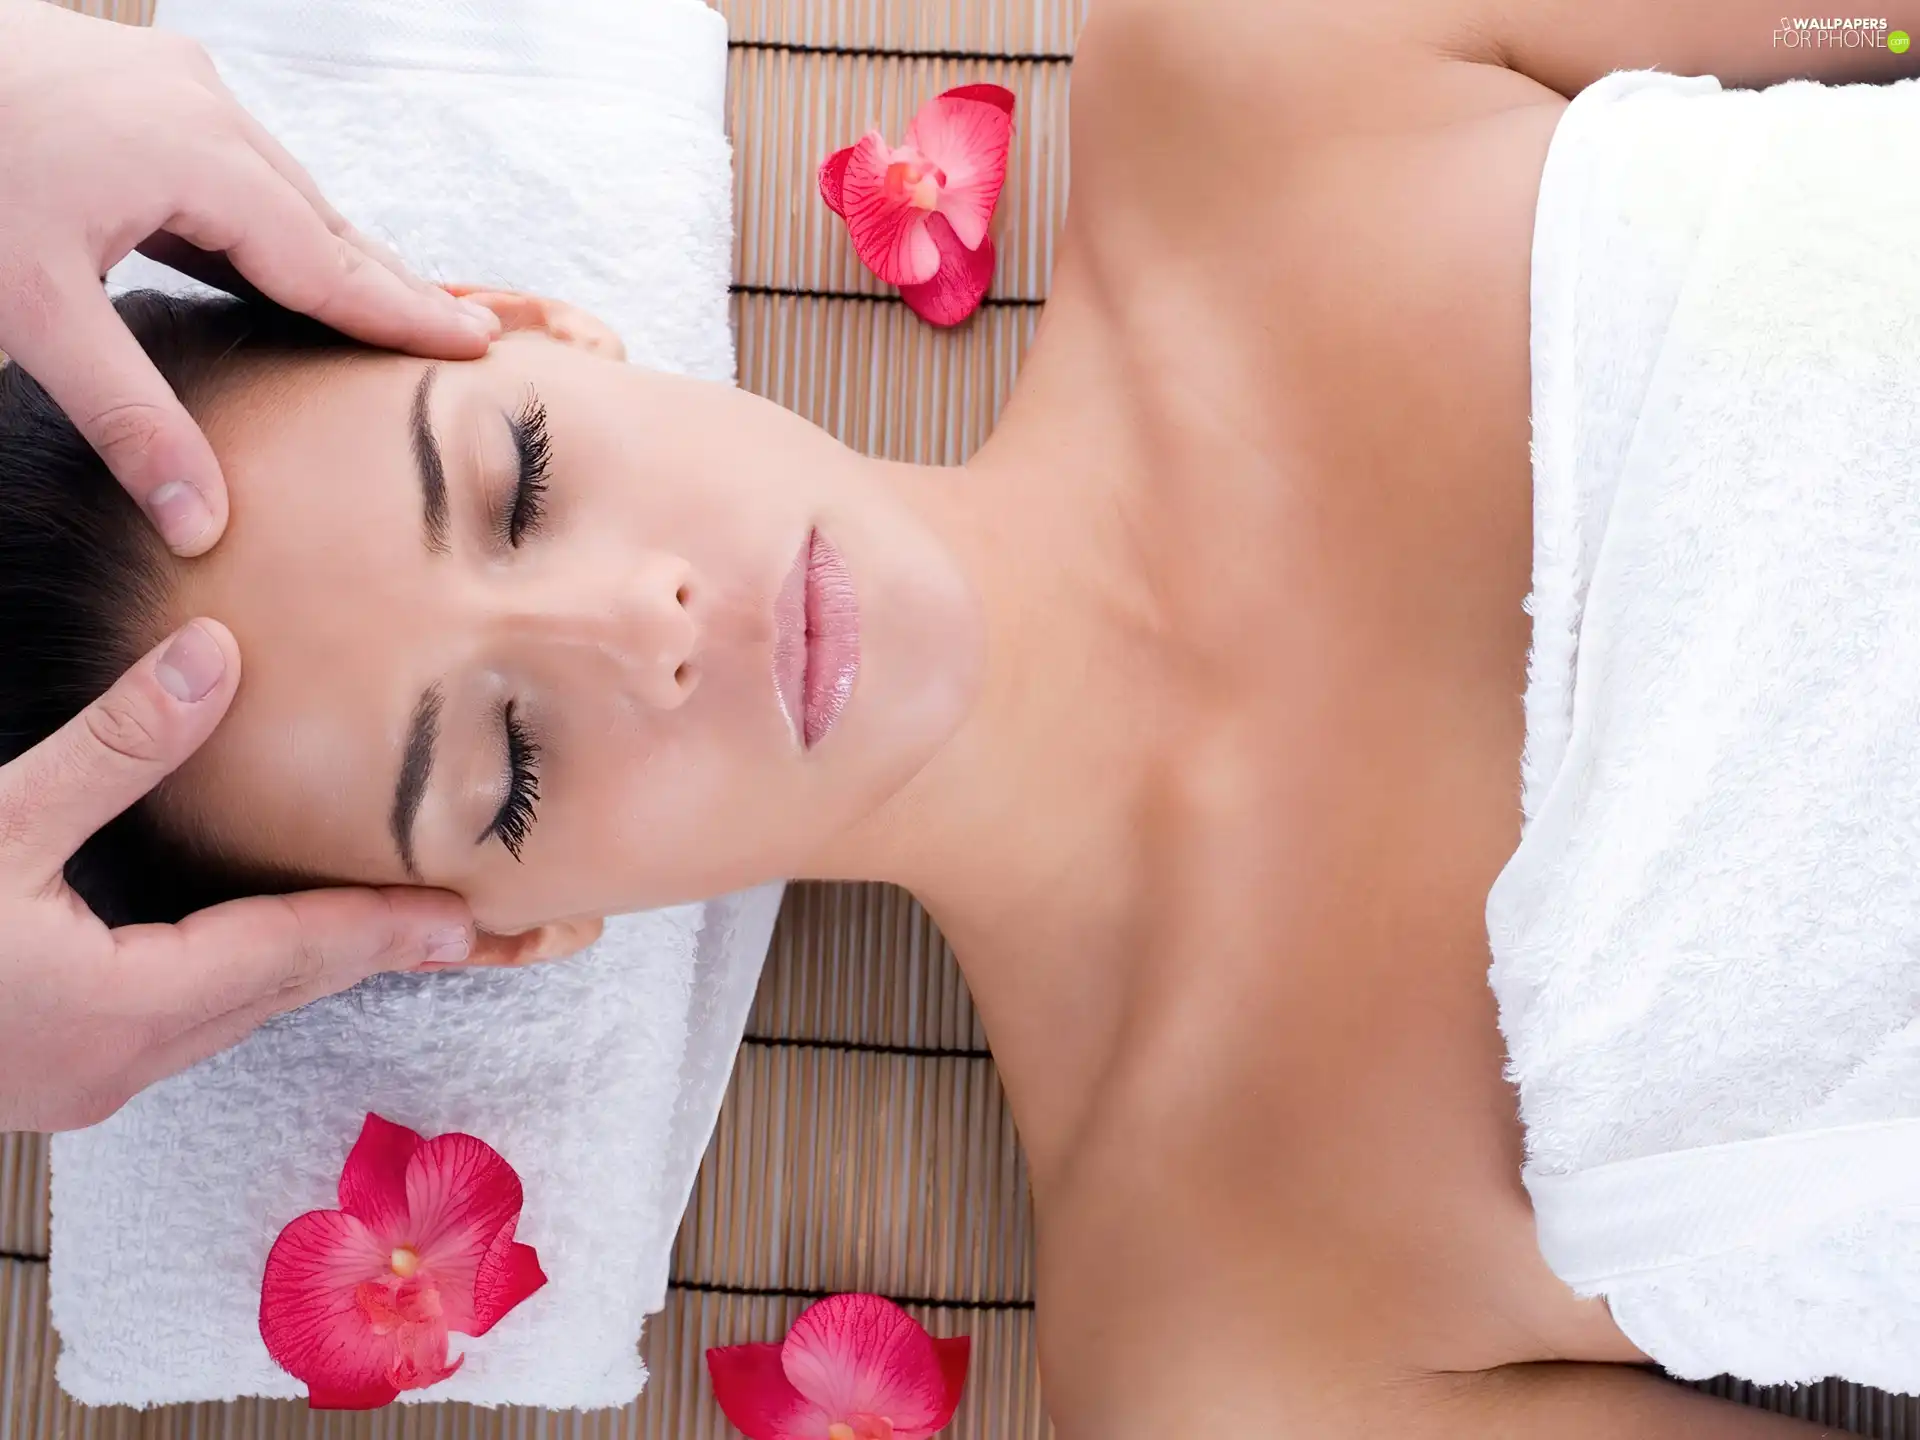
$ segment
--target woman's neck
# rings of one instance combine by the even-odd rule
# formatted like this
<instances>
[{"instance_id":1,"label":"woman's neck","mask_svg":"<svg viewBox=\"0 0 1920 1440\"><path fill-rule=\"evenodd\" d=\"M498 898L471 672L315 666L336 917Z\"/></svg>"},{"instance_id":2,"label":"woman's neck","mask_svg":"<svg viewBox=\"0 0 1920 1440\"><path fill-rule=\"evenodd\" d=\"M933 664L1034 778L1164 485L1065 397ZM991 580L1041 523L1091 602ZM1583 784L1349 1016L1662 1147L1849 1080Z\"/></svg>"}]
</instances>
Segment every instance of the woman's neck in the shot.
<instances>
[{"instance_id":1,"label":"woman's neck","mask_svg":"<svg viewBox=\"0 0 1920 1440\"><path fill-rule=\"evenodd\" d=\"M1045 1097L1077 1091L1060 1071L1098 1068L1122 999L1107 965L1136 918L1141 817L1173 727L1160 608L1152 586L1143 458L1097 325L1067 323L1058 286L1044 328L993 440L963 469L892 466L892 482L954 551L980 597L986 625L986 660L979 697L961 728L887 806L846 837L824 875L890 880L915 892L954 946L995 1045L1030 1149L1050 1126ZM1047 1056L1026 1085L1021 1055Z\"/></svg>"}]
</instances>

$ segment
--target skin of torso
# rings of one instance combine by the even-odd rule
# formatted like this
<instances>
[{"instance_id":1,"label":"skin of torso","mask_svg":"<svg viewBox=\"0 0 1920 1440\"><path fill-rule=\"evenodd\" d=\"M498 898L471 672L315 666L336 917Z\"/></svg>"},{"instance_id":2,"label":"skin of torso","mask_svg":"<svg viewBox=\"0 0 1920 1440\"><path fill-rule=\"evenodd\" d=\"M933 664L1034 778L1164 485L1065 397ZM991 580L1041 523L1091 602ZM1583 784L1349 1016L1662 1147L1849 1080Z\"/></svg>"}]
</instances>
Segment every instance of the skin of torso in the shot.
<instances>
[{"instance_id":1,"label":"skin of torso","mask_svg":"<svg viewBox=\"0 0 1920 1440\"><path fill-rule=\"evenodd\" d=\"M988 452L1057 461L1060 486L1112 520L1147 591L1123 683L1162 739L1153 771L1088 845L1087 879L995 927L935 910L973 983L1031 1160L1039 1235L1039 1317L1044 1385L1062 1436L1286 1433L1279 1417L1360 1423L1370 1396L1533 1359L1645 1362L1598 1300L1580 1300L1544 1266L1521 1178L1522 1133L1489 984L1484 903L1518 841L1531 560L1528 301L1534 202L1562 96L1507 69L1434 57L1310 56L1258 0L1185 7L1102 0L1083 35L1073 78L1073 201L1046 316L1020 387Z\"/></svg>"}]
</instances>

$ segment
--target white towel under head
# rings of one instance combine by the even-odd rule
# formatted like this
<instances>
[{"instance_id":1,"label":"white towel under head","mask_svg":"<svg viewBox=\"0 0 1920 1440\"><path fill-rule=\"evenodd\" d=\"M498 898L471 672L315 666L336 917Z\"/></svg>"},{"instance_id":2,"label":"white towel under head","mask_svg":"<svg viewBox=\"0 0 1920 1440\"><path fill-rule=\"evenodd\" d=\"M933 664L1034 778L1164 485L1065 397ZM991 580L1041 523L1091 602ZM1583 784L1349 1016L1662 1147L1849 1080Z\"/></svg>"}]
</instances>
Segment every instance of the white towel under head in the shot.
<instances>
[{"instance_id":1,"label":"white towel under head","mask_svg":"<svg viewBox=\"0 0 1920 1440\"><path fill-rule=\"evenodd\" d=\"M467 1360L452 1379L401 1398L582 1408L627 1404L646 1380L636 1349L644 1316L663 1305L670 1247L730 1072L779 901L776 884L711 902L610 920L604 939L582 956L526 970L384 977L271 1024L239 1047L145 1093L104 1125L54 1139L51 1308L61 1339L58 1382L79 1401L135 1405L305 1393L268 1358L256 1328L261 1268L276 1231L303 1210L334 1207L339 1168L369 1109L428 1134L468 1130L497 1148L524 1177L527 1199L517 1237L535 1246L550 1282L479 1341L453 1337ZM694 0L159 0L157 23L201 38L236 94L307 166L339 207L434 278L506 285L578 302L614 325L637 363L730 382L731 165L724 129L725 21ZM148 284L171 273L129 262L112 279Z\"/></svg>"},{"instance_id":2,"label":"white towel under head","mask_svg":"<svg viewBox=\"0 0 1920 1440\"><path fill-rule=\"evenodd\" d=\"M1761 1384L1841 1378L1899 1391L1920 1392L1920 476L1920 189L1905 180L1920 144L1920 83L1723 90L1713 78L1621 71L1579 94L1560 118L1542 176L1532 252L1534 563L1521 840L1486 902L1494 988L1526 1131L1526 1175L1544 1258L1581 1295L1604 1295L1628 1338L1683 1379L1730 1373Z\"/></svg>"}]
</instances>

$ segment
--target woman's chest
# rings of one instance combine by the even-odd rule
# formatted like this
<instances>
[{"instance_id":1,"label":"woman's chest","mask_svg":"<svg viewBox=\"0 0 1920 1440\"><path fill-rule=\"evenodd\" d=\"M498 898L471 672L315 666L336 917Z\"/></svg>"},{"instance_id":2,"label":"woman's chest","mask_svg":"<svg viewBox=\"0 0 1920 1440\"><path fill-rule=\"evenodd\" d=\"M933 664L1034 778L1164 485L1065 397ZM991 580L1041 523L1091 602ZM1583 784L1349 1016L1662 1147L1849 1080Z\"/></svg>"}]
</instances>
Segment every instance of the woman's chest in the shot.
<instances>
[{"instance_id":1,"label":"woman's chest","mask_svg":"<svg viewBox=\"0 0 1920 1440\"><path fill-rule=\"evenodd\" d=\"M1291 1052L1339 1062L1353 1027L1370 1025L1396 1042L1366 1067L1380 1078L1399 1068L1437 1101L1436 1065L1497 1074L1483 916L1486 891L1518 841L1532 553L1528 330L1532 208L1554 110L1530 105L1373 133L1251 140L1284 110L1249 92L1244 126L1187 166L1188 206L1154 201L1156 151L1127 182L1099 157L1100 126L1076 129L1076 262L1092 276L1124 375L1138 479L1123 489L1169 657L1165 796L1149 827L1163 853L1149 859L1154 930L1217 934L1229 912L1249 945L1272 944L1275 964L1242 966L1217 988L1243 1016L1284 1009ZM1081 150L1095 147L1093 192L1080 188ZM1180 98L1170 96L1164 124L1183 142ZM1185 965L1165 983L1198 996ZM1264 154L1266 183L1246 184Z\"/></svg>"},{"instance_id":2,"label":"woman's chest","mask_svg":"<svg viewBox=\"0 0 1920 1440\"><path fill-rule=\"evenodd\" d=\"M1108 304L1150 480L1137 529L1189 673L1206 677L1189 736L1172 765L1142 932L1162 937L1136 969L1133 1088L1164 1131L1114 1123L1134 1138L1159 1132L1205 1198L1196 1232L1268 1274L1260 1249L1288 1248L1298 1286L1285 1305L1321 1284L1320 1310L1422 1365L1463 1369L1553 1355L1635 1359L1597 1302L1578 1302L1540 1262L1519 1174L1521 1138L1486 972L1485 894L1517 842L1531 558L1528 320L1532 203L1558 105L1508 105L1505 81L1422 127L1259 144L1261 98L1245 97L1246 124L1183 167L1184 205L1154 199L1157 159L1130 180L1096 157L1091 195L1080 188L1080 149L1106 140L1097 123L1076 130L1076 210L1086 221L1077 254Z\"/></svg>"}]
</instances>

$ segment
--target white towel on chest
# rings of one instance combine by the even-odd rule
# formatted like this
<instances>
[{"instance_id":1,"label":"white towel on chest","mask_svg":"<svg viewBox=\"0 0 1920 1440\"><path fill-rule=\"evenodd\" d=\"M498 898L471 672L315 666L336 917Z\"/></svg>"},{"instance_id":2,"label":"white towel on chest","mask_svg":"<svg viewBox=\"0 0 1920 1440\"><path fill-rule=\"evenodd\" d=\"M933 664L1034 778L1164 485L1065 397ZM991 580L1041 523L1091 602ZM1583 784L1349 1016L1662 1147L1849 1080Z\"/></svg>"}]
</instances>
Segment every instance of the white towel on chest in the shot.
<instances>
[{"instance_id":1,"label":"white towel on chest","mask_svg":"<svg viewBox=\"0 0 1920 1440\"><path fill-rule=\"evenodd\" d=\"M1920 266L1920 189L1907 181L1920 141L1920 83L1723 91L1713 79L1626 71L1583 91L1560 120L1542 178L1533 247L1534 579L1521 842L1487 897L1491 976L1526 1129L1527 1171L1544 1257L1580 1295L1604 1294L1627 1336L1686 1379L1726 1372L1760 1383L1842 1378L1920 1392Z\"/></svg>"},{"instance_id":2,"label":"white towel on chest","mask_svg":"<svg viewBox=\"0 0 1920 1440\"><path fill-rule=\"evenodd\" d=\"M580 957L526 970L385 977L273 1023L235 1050L151 1090L103 1125L54 1140L51 1307L61 1339L58 1381L82 1402L139 1404L305 1393L268 1358L256 1328L261 1266L279 1228L308 1208L332 1208L340 1165L368 1110L427 1133L470 1131L502 1151L527 1185L518 1238L536 1246L550 1282L467 1350L452 1379L401 1398L584 1407L627 1404L646 1379L636 1349L643 1317L663 1304L671 1242L714 1122L779 904L777 884L711 902L611 920L604 939ZM342 210L435 278L504 285L565 298L598 313L620 331L635 363L730 382L731 168L724 131L725 23L697 0L160 0L157 23L201 38L240 99L301 159ZM158 267L128 264L114 281L151 284Z\"/></svg>"}]
</instances>

